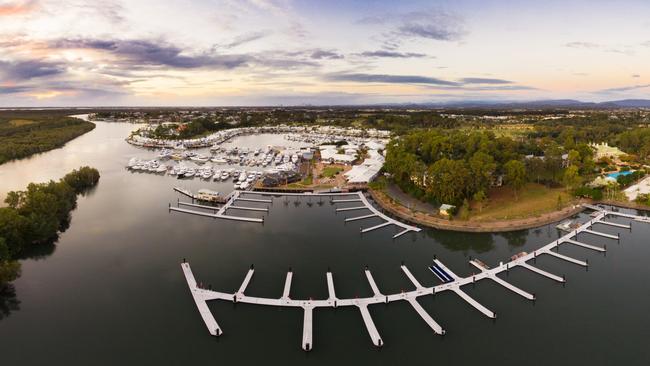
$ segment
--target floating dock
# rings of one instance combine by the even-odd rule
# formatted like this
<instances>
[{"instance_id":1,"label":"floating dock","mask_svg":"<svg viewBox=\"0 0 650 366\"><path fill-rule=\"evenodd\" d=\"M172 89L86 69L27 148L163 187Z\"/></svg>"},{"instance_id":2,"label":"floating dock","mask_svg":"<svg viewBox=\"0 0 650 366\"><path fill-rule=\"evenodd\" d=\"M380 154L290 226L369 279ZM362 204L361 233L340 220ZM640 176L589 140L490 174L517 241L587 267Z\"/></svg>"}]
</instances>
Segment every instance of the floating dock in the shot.
<instances>
[{"instance_id":1,"label":"floating dock","mask_svg":"<svg viewBox=\"0 0 650 366\"><path fill-rule=\"evenodd\" d=\"M237 201L273 204L273 199L256 198L251 195L269 196L274 197L274 196L315 197L329 197L331 204L360 202L363 206L335 208L335 212L342 212L360 210L370 210L370 214L345 219L345 222L351 222L375 217L379 217L383 222L374 226L360 229L360 233L365 233L393 225L403 229L393 236L393 240L409 232L420 232L420 228L403 223L387 216L373 206L367 199L362 191L352 192L329 192L315 193L307 192L303 193L283 192L245 191L236 190L225 198L225 203L220 207L215 207L183 202L178 202L176 207L169 205L169 211L179 212L218 219L222 219L246 222L263 223L264 218L252 218L229 215L227 214L228 210L250 211L268 213L270 208L252 207L234 205ZM190 191L174 186L174 190L194 199L196 198ZM191 207L201 209L209 209L215 212L212 214L208 214L202 211L197 211L181 208L180 206ZM332 197L345 197L333 200Z\"/></svg>"},{"instance_id":2,"label":"floating dock","mask_svg":"<svg viewBox=\"0 0 650 366\"><path fill-rule=\"evenodd\" d=\"M560 238L531 253L524 254L492 268L477 260L469 261L481 272L465 277L460 277L436 258L430 269L444 283L430 287L423 286L403 263L400 268L414 286L414 290L387 295L381 293L369 269L365 267L365 274L373 293L370 297L347 299L336 298L332 271L327 270L326 277L329 298L320 300L298 300L289 298L293 274L291 270L287 273L282 294L278 299L249 296L245 295L245 291L255 271L251 265L238 291L234 293L226 293L199 288L188 263L183 262L181 266L190 290L200 314L210 334L219 335L223 333L207 306L206 301L215 300L280 307L302 308L304 312L303 317L303 334L301 348L307 352L314 348L313 329L313 313L315 309L353 306L358 308L373 345L381 347L384 343L369 311L371 305L401 301L407 301L436 334L444 335L445 331L418 302L418 298L446 291L454 292L470 305L489 318L496 318L496 314L463 291L462 287L487 278L528 300L535 300L535 296L503 280L496 275L516 267L521 267L556 281L564 283L564 278L535 267L527 263L538 256L546 254L565 261L586 266L588 262L578 260L558 253L551 250L565 243L578 245L585 248L599 251L603 249L579 242L572 239L582 232L591 232L589 228L609 215L621 214L611 212L598 207L594 218ZM650 223L640 216L622 214L631 219ZM611 238L618 240L618 236L606 234Z\"/></svg>"},{"instance_id":3,"label":"floating dock","mask_svg":"<svg viewBox=\"0 0 650 366\"><path fill-rule=\"evenodd\" d=\"M253 218L230 215L225 214L229 209L238 210L242 210L262 212L268 212L268 208L256 208L250 207L234 206L235 201L240 200L239 196L241 192L239 191L235 191L226 197L226 203L219 207L202 205L177 201L177 207L169 206L169 211L184 213L217 219L221 219L244 222L259 223L264 223L264 218ZM215 213L211 214L202 211L198 211L181 208L179 206L184 206L202 209L210 209ZM179 192L185 194L182 190L175 187L174 190Z\"/></svg>"}]
</instances>

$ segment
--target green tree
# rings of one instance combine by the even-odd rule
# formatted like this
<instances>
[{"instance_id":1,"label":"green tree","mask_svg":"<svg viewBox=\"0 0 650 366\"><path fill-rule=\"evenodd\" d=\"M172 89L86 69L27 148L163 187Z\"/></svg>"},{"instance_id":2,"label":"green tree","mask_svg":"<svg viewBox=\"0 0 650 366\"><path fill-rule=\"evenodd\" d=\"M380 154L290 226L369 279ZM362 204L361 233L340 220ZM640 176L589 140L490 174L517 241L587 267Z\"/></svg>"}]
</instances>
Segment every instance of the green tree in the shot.
<instances>
[{"instance_id":1,"label":"green tree","mask_svg":"<svg viewBox=\"0 0 650 366\"><path fill-rule=\"evenodd\" d=\"M479 210L480 213L487 199L487 196L483 190L480 190L473 195L473 200L477 203Z\"/></svg>"},{"instance_id":2,"label":"green tree","mask_svg":"<svg viewBox=\"0 0 650 366\"><path fill-rule=\"evenodd\" d=\"M428 169L426 192L438 202L444 203L448 203L457 205L466 195L467 189L470 179L470 174L464 162L459 160L452 160L444 158L437 161Z\"/></svg>"},{"instance_id":3,"label":"green tree","mask_svg":"<svg viewBox=\"0 0 650 366\"><path fill-rule=\"evenodd\" d=\"M86 166L85 166L77 170L74 170L70 173L63 177L63 181L73 188L75 193L79 194L90 188L95 186L98 182L100 178L99 170Z\"/></svg>"},{"instance_id":4,"label":"green tree","mask_svg":"<svg viewBox=\"0 0 650 366\"><path fill-rule=\"evenodd\" d=\"M0 208L0 235L7 247L9 255L12 256L17 254L29 244L29 237L30 223L28 219L22 216L14 209L10 207Z\"/></svg>"},{"instance_id":5,"label":"green tree","mask_svg":"<svg viewBox=\"0 0 650 366\"><path fill-rule=\"evenodd\" d=\"M579 174L579 168L574 165L570 165L564 172L563 179L563 183L568 190L577 188L581 183L581 178Z\"/></svg>"},{"instance_id":6,"label":"green tree","mask_svg":"<svg viewBox=\"0 0 650 366\"><path fill-rule=\"evenodd\" d=\"M469 169L473 177L471 191L474 192L487 189L489 186L493 174L496 169L496 164L493 157L483 152L480 151L473 154L473 155L469 160Z\"/></svg>"},{"instance_id":7,"label":"green tree","mask_svg":"<svg viewBox=\"0 0 650 366\"><path fill-rule=\"evenodd\" d=\"M544 160L537 157L535 157L526 160L526 165L528 174L536 183L540 183L547 175L546 168Z\"/></svg>"},{"instance_id":8,"label":"green tree","mask_svg":"<svg viewBox=\"0 0 650 366\"><path fill-rule=\"evenodd\" d=\"M579 168L581 164L582 160L581 155L580 157L580 152L576 150L570 150L568 153L568 163L569 165L573 165Z\"/></svg>"},{"instance_id":9,"label":"green tree","mask_svg":"<svg viewBox=\"0 0 650 366\"><path fill-rule=\"evenodd\" d=\"M551 180L554 182L559 182L560 174L562 170L562 151L558 144L552 143L544 152L544 157L545 167L547 171L551 174Z\"/></svg>"},{"instance_id":10,"label":"green tree","mask_svg":"<svg viewBox=\"0 0 650 366\"><path fill-rule=\"evenodd\" d=\"M518 192L523 186L526 182L526 172L525 165L521 161L515 160L511 160L504 165L505 173L505 179L507 184L512 187L515 195L515 198L518 199Z\"/></svg>"}]
</instances>

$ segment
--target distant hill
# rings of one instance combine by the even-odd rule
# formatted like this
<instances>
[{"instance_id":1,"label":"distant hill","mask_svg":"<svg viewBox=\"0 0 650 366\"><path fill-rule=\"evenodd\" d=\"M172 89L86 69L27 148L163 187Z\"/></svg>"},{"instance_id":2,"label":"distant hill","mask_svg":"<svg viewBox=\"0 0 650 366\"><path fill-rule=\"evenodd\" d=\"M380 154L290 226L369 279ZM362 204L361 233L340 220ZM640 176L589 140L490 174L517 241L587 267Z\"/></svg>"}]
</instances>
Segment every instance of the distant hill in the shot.
<instances>
[{"instance_id":1,"label":"distant hill","mask_svg":"<svg viewBox=\"0 0 650 366\"><path fill-rule=\"evenodd\" d=\"M650 108L650 100L646 99L632 99L601 102L597 103L593 102L583 102L578 100L566 99L559 99L557 100L519 101L467 101L436 103L410 104L405 106L412 106L446 108L478 109L491 108L500 108L543 109L547 108L590 109L638 108Z\"/></svg>"},{"instance_id":2,"label":"distant hill","mask_svg":"<svg viewBox=\"0 0 650 366\"><path fill-rule=\"evenodd\" d=\"M630 108L650 108L650 100L644 99L628 99L624 100L613 101L601 103L599 104L612 105L613 105L617 107Z\"/></svg>"}]
</instances>

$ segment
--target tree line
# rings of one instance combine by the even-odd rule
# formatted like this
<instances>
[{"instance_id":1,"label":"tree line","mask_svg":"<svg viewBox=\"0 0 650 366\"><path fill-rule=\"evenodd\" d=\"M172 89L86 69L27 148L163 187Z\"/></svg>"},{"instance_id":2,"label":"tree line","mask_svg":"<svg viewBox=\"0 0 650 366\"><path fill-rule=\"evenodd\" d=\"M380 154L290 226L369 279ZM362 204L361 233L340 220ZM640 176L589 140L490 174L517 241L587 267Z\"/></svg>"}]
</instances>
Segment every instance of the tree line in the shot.
<instances>
[{"instance_id":1,"label":"tree line","mask_svg":"<svg viewBox=\"0 0 650 366\"><path fill-rule=\"evenodd\" d=\"M0 287L18 277L20 273L20 266L16 259L27 250L36 246L57 241L59 233L66 230L70 221L70 212L76 207L77 195L84 193L98 183L100 176L96 169L89 167L82 167L69 173L57 182L51 181L44 183L30 183L25 191L13 191L8 193L5 202L8 206L0 208Z\"/></svg>"},{"instance_id":2,"label":"tree line","mask_svg":"<svg viewBox=\"0 0 650 366\"><path fill-rule=\"evenodd\" d=\"M43 115L38 113L34 114L24 112L20 113L0 112L0 164L11 160L24 158L35 154L61 147L67 142L93 129L96 126L92 123L75 118L57 115Z\"/></svg>"},{"instance_id":3,"label":"tree line","mask_svg":"<svg viewBox=\"0 0 650 366\"><path fill-rule=\"evenodd\" d=\"M529 180L552 186L565 186L573 188L580 186L582 174L593 174L595 168L592 149L587 144L571 142L564 146L549 138L534 140L517 140L504 136L496 136L492 131L471 131L431 129L427 130L416 130L392 140L387 147L385 169L392 174L393 180L404 190L420 198L437 202L458 205L466 200L482 201L486 199L489 188L502 183L510 185L516 193Z\"/></svg>"}]
</instances>

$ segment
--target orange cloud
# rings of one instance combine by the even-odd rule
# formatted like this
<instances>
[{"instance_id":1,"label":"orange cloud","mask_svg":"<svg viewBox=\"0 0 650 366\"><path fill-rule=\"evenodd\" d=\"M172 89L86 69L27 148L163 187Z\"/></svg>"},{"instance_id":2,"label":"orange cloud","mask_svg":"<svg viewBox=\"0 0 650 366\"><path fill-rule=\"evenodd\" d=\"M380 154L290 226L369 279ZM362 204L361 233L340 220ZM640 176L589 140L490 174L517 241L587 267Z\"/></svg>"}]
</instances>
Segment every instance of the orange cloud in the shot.
<instances>
[{"instance_id":1,"label":"orange cloud","mask_svg":"<svg viewBox=\"0 0 650 366\"><path fill-rule=\"evenodd\" d=\"M30 0L24 1L16 2L5 4L0 5L0 16L6 16L17 15L21 14L28 13L35 9L36 5L36 0Z\"/></svg>"}]
</instances>

